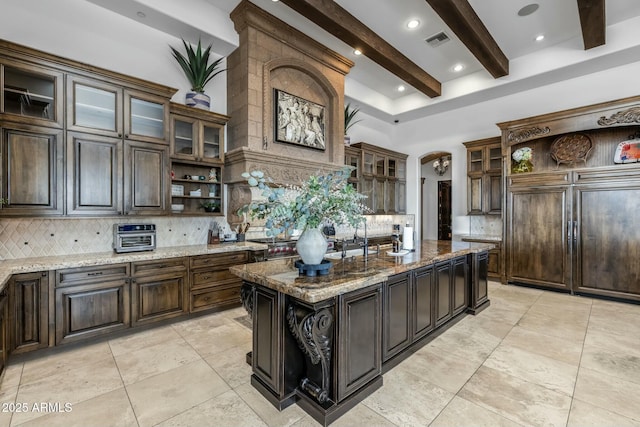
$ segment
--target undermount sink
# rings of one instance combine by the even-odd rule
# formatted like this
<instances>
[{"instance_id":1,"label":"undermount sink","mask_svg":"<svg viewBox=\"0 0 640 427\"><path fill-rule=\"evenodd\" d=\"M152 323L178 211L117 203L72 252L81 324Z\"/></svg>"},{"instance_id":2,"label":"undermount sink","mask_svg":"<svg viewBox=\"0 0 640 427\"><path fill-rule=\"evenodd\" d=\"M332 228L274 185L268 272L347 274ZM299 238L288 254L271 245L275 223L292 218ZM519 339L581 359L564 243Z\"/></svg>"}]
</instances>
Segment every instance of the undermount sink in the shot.
<instances>
[{"instance_id":1,"label":"undermount sink","mask_svg":"<svg viewBox=\"0 0 640 427\"><path fill-rule=\"evenodd\" d=\"M363 256L363 251L360 247L359 249L352 249L345 251L345 258L348 258L356 256ZM338 260L342 259L342 251L338 251L334 252L328 253L323 258L333 260ZM374 250L369 249L368 254L370 255L378 253L374 248Z\"/></svg>"}]
</instances>

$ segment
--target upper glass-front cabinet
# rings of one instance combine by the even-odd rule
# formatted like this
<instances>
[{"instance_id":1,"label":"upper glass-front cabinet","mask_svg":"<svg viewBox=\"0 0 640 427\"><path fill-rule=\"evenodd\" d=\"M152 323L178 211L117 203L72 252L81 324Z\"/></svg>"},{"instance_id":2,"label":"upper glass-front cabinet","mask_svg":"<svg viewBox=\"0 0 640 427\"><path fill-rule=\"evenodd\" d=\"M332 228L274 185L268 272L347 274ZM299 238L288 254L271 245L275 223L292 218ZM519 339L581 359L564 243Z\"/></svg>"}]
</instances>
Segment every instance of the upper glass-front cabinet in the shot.
<instances>
[{"instance_id":1,"label":"upper glass-front cabinet","mask_svg":"<svg viewBox=\"0 0 640 427\"><path fill-rule=\"evenodd\" d=\"M219 114L177 104L171 104L171 156L175 158L200 162L217 163L223 160L224 146L224 126L228 118Z\"/></svg>"},{"instance_id":2,"label":"upper glass-front cabinet","mask_svg":"<svg viewBox=\"0 0 640 427\"><path fill-rule=\"evenodd\" d=\"M67 80L67 110L68 114L67 121L67 127L72 130L96 133L117 137L122 137L122 89L118 86L73 76L69 76Z\"/></svg>"},{"instance_id":3,"label":"upper glass-front cabinet","mask_svg":"<svg viewBox=\"0 0 640 427\"><path fill-rule=\"evenodd\" d=\"M0 63L1 79L2 115L4 119L47 126L61 127L63 122L63 101L62 90L63 78L61 73L11 61L11 64Z\"/></svg>"},{"instance_id":4,"label":"upper glass-front cabinet","mask_svg":"<svg viewBox=\"0 0 640 427\"><path fill-rule=\"evenodd\" d=\"M69 76L67 82L67 109L68 113L67 122L68 129L77 131L94 133L121 138L141 140L145 141L167 143L166 126L168 114L167 101L158 96L125 90L120 86L74 76Z\"/></svg>"},{"instance_id":5,"label":"upper glass-front cabinet","mask_svg":"<svg viewBox=\"0 0 640 427\"><path fill-rule=\"evenodd\" d=\"M129 138L154 142L168 143L166 132L169 114L168 102L164 98L138 92L129 91L125 91L125 138Z\"/></svg>"}]
</instances>

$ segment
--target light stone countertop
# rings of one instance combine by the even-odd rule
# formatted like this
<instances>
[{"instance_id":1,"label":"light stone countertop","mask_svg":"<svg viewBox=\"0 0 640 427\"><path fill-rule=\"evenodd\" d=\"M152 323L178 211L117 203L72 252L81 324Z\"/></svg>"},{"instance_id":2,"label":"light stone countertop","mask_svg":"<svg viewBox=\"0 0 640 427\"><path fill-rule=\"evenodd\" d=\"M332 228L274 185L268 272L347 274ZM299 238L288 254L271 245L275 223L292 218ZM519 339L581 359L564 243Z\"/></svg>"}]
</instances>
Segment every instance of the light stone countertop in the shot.
<instances>
[{"instance_id":1,"label":"light stone countertop","mask_svg":"<svg viewBox=\"0 0 640 427\"><path fill-rule=\"evenodd\" d=\"M482 234L464 234L459 236L462 241L475 242L502 242L502 236L498 235Z\"/></svg>"},{"instance_id":2,"label":"light stone countertop","mask_svg":"<svg viewBox=\"0 0 640 427\"><path fill-rule=\"evenodd\" d=\"M310 303L319 302L338 295L356 290L385 281L391 276L467 254L487 251L495 247L492 243L481 243L450 241L425 241L420 242L415 251L399 257L389 255L385 249L378 254L369 255L366 259L361 256L332 261L332 265L328 275L312 277L300 275L294 264L296 259L273 260L260 263L248 264L230 267L230 271L243 279L289 295Z\"/></svg>"},{"instance_id":3,"label":"light stone countertop","mask_svg":"<svg viewBox=\"0 0 640 427\"><path fill-rule=\"evenodd\" d=\"M112 251L60 256L39 257L0 261L0 291L4 289L12 274L44 271L70 268L153 260L180 257L222 253L249 250L262 250L267 249L267 245L259 243L247 242L237 242L212 245L192 245L167 248L158 248L154 251L134 252L118 254Z\"/></svg>"}]
</instances>

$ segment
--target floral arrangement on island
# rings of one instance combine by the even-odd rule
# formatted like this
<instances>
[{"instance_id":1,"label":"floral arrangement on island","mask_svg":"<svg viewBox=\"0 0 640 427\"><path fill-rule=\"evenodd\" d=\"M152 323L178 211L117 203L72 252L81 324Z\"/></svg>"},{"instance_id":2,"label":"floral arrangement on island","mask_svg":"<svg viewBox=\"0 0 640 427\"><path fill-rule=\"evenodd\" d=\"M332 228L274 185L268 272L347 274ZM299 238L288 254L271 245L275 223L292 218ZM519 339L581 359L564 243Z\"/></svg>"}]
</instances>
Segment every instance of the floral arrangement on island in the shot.
<instances>
[{"instance_id":1,"label":"floral arrangement on island","mask_svg":"<svg viewBox=\"0 0 640 427\"><path fill-rule=\"evenodd\" d=\"M512 172L516 173L533 172L533 165L532 161L533 157L533 150L529 147L523 147L518 149L512 153L512 158L516 163L512 168Z\"/></svg>"},{"instance_id":2,"label":"floral arrangement on island","mask_svg":"<svg viewBox=\"0 0 640 427\"><path fill-rule=\"evenodd\" d=\"M370 211L363 203L365 196L357 192L353 186L349 185L350 167L324 175L312 175L305 181L299 185L276 186L271 178L267 177L262 171L245 172L241 175L251 187L256 187L262 191L263 200L256 201L244 206L238 212L239 216L247 212L252 219L266 219L265 226L267 236L276 236L284 233L291 234L294 230L317 229L325 223L332 223L336 225L349 225L355 228L364 222L363 214Z\"/></svg>"}]
</instances>

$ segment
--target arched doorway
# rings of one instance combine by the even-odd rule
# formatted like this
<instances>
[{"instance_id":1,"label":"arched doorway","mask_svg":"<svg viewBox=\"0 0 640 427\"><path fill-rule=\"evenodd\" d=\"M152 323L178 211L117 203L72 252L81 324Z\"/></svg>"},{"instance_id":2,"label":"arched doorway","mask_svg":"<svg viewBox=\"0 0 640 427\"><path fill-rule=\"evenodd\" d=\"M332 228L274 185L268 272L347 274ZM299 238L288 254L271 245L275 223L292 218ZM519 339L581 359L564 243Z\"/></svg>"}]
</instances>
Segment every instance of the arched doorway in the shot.
<instances>
[{"instance_id":1,"label":"arched doorway","mask_svg":"<svg viewBox=\"0 0 640 427\"><path fill-rule=\"evenodd\" d=\"M452 153L447 152L432 152L421 158L421 167L420 180L421 198L420 221L421 239L436 240L451 240L452 233L451 202L452 181L451 166Z\"/></svg>"}]
</instances>

